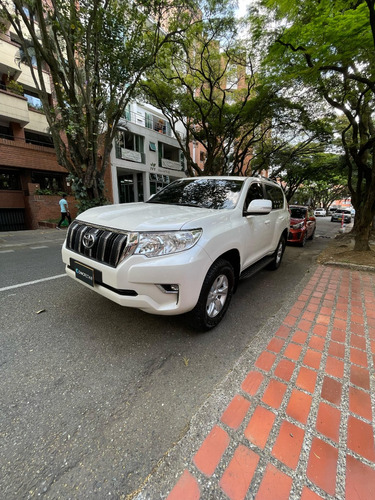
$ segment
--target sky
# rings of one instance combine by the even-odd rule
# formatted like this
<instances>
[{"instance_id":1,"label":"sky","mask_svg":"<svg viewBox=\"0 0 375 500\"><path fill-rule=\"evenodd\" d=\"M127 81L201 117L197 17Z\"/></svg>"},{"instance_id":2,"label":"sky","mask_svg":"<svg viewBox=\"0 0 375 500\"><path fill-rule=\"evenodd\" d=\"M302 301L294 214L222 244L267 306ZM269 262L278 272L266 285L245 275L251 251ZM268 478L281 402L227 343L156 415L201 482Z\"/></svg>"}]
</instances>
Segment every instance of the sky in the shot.
<instances>
[{"instance_id":1,"label":"sky","mask_svg":"<svg viewBox=\"0 0 375 500\"><path fill-rule=\"evenodd\" d=\"M248 6L251 2L251 0L238 0L238 14L240 17L246 14L246 10Z\"/></svg>"}]
</instances>

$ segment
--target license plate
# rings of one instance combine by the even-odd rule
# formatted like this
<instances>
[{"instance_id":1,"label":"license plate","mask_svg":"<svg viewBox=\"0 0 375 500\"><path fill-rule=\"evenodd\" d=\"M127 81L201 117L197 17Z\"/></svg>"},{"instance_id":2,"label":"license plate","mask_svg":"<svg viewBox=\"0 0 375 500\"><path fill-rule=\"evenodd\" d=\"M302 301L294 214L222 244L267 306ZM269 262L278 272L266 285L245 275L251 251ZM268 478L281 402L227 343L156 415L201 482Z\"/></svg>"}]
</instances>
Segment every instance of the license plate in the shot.
<instances>
[{"instance_id":1,"label":"license plate","mask_svg":"<svg viewBox=\"0 0 375 500\"><path fill-rule=\"evenodd\" d=\"M78 262L74 262L75 277L78 279L91 286L94 286L95 281L94 280L94 269L84 265Z\"/></svg>"}]
</instances>

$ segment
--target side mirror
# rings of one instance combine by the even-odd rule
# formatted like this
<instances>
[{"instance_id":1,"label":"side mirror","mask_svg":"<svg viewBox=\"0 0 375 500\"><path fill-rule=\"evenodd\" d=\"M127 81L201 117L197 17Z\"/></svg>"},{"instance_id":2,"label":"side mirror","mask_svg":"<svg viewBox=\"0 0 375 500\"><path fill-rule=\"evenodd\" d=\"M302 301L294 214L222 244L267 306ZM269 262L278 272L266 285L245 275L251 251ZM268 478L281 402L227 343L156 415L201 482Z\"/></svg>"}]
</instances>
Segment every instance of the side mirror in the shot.
<instances>
[{"instance_id":1,"label":"side mirror","mask_svg":"<svg viewBox=\"0 0 375 500\"><path fill-rule=\"evenodd\" d=\"M266 215L270 213L272 209L272 201L267 199L257 199L251 201L247 208L245 215Z\"/></svg>"}]
</instances>

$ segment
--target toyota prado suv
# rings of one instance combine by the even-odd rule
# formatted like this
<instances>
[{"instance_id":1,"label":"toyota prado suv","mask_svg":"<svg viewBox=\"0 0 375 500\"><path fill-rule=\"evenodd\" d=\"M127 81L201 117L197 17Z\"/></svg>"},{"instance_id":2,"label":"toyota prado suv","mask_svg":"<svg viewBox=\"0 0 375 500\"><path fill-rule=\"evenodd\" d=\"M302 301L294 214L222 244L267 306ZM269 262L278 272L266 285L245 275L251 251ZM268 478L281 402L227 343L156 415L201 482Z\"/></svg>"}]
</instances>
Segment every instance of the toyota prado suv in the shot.
<instances>
[{"instance_id":1,"label":"toyota prado suv","mask_svg":"<svg viewBox=\"0 0 375 500\"><path fill-rule=\"evenodd\" d=\"M70 224L62 251L67 274L87 287L122 306L138 308L146 312L161 315L189 314L191 324L201 330L209 330L218 324L225 314L239 280L265 267L276 270L281 262L288 234L290 217L284 193L277 183L260 177L201 177L176 180L145 202L140 202L96 207L82 213Z\"/></svg>"}]
</instances>

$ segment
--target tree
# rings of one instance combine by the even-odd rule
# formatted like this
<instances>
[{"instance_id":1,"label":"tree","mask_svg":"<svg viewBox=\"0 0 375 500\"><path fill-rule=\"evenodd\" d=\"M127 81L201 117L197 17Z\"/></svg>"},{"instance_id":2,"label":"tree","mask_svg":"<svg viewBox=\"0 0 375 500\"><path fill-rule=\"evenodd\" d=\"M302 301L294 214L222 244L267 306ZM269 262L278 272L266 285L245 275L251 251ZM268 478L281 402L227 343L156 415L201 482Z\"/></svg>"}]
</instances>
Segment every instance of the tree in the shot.
<instances>
[{"instance_id":1,"label":"tree","mask_svg":"<svg viewBox=\"0 0 375 500\"><path fill-rule=\"evenodd\" d=\"M199 21L172 41L164 45L157 58L156 66L142 85L145 97L162 110L177 138L187 160L187 168L189 175L237 175L244 172L248 169L255 145L266 138L271 127L272 109L276 102L272 100L273 96L259 85L243 41L237 38L239 25L227 1L214 4L214 10L203 11ZM200 144L205 152L205 162L203 170L194 158L190 148L191 141ZM183 136L179 134L178 127L182 123L185 132Z\"/></svg>"},{"instance_id":2,"label":"tree","mask_svg":"<svg viewBox=\"0 0 375 500\"><path fill-rule=\"evenodd\" d=\"M300 203L308 203L314 207L321 205L325 208L328 209L332 202L336 200L348 197L347 177L344 172L345 160L342 156L323 154L314 157L315 163L315 168L310 169L310 175L306 177L304 181L296 190L292 199L298 199Z\"/></svg>"},{"instance_id":3,"label":"tree","mask_svg":"<svg viewBox=\"0 0 375 500\"><path fill-rule=\"evenodd\" d=\"M13 0L15 11L8 0L0 0L0 17L9 21L21 44L20 61L29 65L50 128L59 164L66 168L70 175L81 210L91 205L102 204L105 200L103 176L108 163L117 124L129 102L133 97L138 83L147 68L151 68L161 47L173 34L173 30L179 31L185 23L190 23L188 0L184 2L172 0L137 0L130 2L114 0L25 0ZM50 102L43 78L43 71L46 67L50 73L54 89L53 102ZM178 16L180 26L179 30L172 21Z\"/></svg>"},{"instance_id":4,"label":"tree","mask_svg":"<svg viewBox=\"0 0 375 500\"><path fill-rule=\"evenodd\" d=\"M348 181L348 186L356 212L355 233L355 250L362 251L371 249L368 243L372 220L375 215L375 129L374 125L375 69L375 13L373 0L340 0L335 2L307 0L303 2L296 0L281 1L271 0L260 0L252 16L254 39L259 41L259 46L266 47L268 55L264 60L263 67L269 78L277 79L280 85L290 89L296 84L303 84L320 96L333 108L345 117L345 125L341 131L341 139L344 150Z\"/></svg>"}]
</instances>

